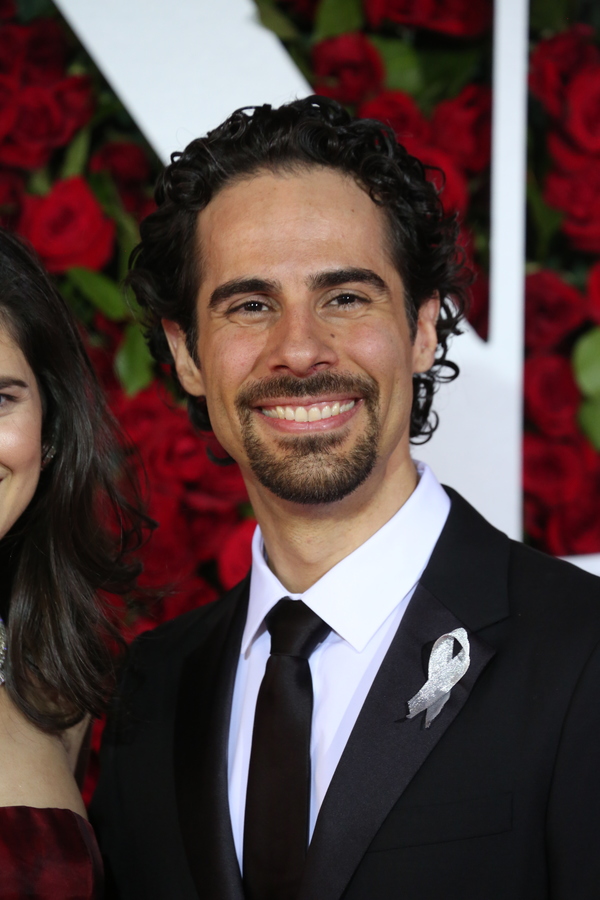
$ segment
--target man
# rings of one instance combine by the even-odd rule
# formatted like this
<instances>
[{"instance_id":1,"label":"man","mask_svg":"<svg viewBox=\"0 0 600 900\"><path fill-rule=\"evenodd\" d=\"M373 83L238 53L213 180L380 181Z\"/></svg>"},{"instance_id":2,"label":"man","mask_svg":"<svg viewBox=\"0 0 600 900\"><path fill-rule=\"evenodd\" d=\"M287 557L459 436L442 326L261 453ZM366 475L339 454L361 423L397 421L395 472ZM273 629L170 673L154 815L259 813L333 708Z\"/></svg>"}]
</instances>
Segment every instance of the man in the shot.
<instances>
[{"instance_id":1,"label":"man","mask_svg":"<svg viewBox=\"0 0 600 900\"><path fill-rule=\"evenodd\" d=\"M448 337L457 332L467 284L452 220L446 217L419 164L376 122L354 121L335 103L313 97L279 108L241 111L173 159L157 190L158 210L144 222L131 283L146 314L151 345L159 360L173 362L196 424L212 427L221 445L240 465L260 528L254 536L251 576L222 599L140 638L135 647L105 742L103 769L93 811L114 892L124 898L212 898L220 900L339 900L446 897L473 900L575 900L597 896L600 874L596 842L600 829L600 596L597 579L508 540L409 455L409 439L431 433L430 408L435 384L457 370L446 358Z\"/></svg>"}]
</instances>

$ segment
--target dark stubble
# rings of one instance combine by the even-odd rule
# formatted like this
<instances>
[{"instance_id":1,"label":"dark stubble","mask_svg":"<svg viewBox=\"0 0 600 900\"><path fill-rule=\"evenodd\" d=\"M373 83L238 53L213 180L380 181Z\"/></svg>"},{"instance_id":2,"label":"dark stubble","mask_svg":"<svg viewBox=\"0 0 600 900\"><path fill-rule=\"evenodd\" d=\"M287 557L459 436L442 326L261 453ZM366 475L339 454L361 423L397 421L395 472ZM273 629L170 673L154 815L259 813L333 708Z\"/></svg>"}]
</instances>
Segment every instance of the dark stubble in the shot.
<instances>
[{"instance_id":1,"label":"dark stubble","mask_svg":"<svg viewBox=\"0 0 600 900\"><path fill-rule=\"evenodd\" d=\"M375 380L367 376L356 376L324 372L301 379L290 376L279 376L259 381L241 390L236 400L236 407L241 422L243 443L252 472L261 484L281 499L302 504L327 504L337 502L356 490L372 472L377 459L380 429L379 422L379 389ZM330 393L357 394L363 398L368 420L366 430L349 451L339 450L348 434L344 428L340 433L330 433L283 436L276 441L280 453L267 449L254 427L254 408L269 400L284 396L290 400L324 396Z\"/></svg>"}]
</instances>

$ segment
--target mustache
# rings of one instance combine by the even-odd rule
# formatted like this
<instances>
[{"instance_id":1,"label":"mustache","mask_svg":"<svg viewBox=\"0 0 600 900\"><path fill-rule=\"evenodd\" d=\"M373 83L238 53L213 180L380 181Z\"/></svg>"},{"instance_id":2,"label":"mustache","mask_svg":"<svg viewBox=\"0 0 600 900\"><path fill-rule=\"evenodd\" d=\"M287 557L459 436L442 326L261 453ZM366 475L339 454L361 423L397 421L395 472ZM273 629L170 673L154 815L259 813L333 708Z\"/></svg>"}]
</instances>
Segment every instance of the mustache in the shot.
<instances>
[{"instance_id":1,"label":"mustache","mask_svg":"<svg viewBox=\"0 0 600 900\"><path fill-rule=\"evenodd\" d=\"M346 393L357 394L370 406L375 406L379 398L379 387L375 379L366 375L352 375L348 373L326 372L318 372L304 378L287 375L274 376L262 379L246 386L240 390L236 399L236 409L242 413L266 400L276 399L283 396L292 399L303 399L329 393Z\"/></svg>"}]
</instances>

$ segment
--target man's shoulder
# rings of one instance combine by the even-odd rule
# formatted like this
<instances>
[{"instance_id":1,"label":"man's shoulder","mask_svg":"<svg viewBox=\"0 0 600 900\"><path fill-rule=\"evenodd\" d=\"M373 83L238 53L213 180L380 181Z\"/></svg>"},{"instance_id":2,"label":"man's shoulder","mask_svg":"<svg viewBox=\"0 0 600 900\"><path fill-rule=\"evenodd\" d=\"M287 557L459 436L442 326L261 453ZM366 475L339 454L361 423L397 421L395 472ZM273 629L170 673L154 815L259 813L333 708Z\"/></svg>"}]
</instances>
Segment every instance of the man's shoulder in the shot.
<instances>
[{"instance_id":1,"label":"man's shoulder","mask_svg":"<svg viewBox=\"0 0 600 900\"><path fill-rule=\"evenodd\" d=\"M508 581L509 591L536 601L550 611L559 608L565 608L573 619L579 614L591 616L600 623L600 578L567 561L543 553L517 541L510 541L510 551L508 573Z\"/></svg>"},{"instance_id":2,"label":"man's shoulder","mask_svg":"<svg viewBox=\"0 0 600 900\"><path fill-rule=\"evenodd\" d=\"M478 609L492 609L498 619L511 614L522 616L535 627L535 622L544 621L544 627L577 631L587 630L600 635L600 579L572 564L548 555L507 537L484 518L454 490L446 488L452 502L451 511L423 579L426 586L439 598L448 600L459 616L464 613L478 624L487 617L476 614Z\"/></svg>"}]
</instances>

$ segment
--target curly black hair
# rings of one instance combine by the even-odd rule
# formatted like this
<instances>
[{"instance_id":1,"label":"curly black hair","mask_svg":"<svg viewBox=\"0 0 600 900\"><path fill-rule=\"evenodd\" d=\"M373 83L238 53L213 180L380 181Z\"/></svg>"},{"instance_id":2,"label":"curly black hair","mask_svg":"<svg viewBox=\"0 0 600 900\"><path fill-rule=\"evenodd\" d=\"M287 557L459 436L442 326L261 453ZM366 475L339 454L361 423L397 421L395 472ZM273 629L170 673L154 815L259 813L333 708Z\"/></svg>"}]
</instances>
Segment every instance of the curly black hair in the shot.
<instances>
[{"instance_id":1,"label":"curly black hair","mask_svg":"<svg viewBox=\"0 0 600 900\"><path fill-rule=\"evenodd\" d=\"M378 121L354 119L334 100L313 96L274 108L269 105L239 109L205 137L194 140L181 152L174 153L159 179L155 194L157 209L141 223L141 241L133 251L128 282L144 312L147 339L157 361L174 364L161 324L162 317L176 322L185 334L189 353L196 358L197 334L196 301L201 274L196 238L198 215L224 186L260 171L292 171L309 167L327 167L352 177L386 215L392 260L405 285L408 320L414 335L420 306L437 291L442 302L437 327L438 344L435 362L430 371L415 374L410 433L412 443L428 441L437 426L437 415L430 409L437 384L455 379L459 367L447 358L449 336L460 333L458 325L464 314L471 275L464 262L464 254L458 243L457 217L445 214L435 186L426 177L426 167L399 144L392 130ZM204 400L188 396L188 408L193 424L200 429L211 430Z\"/></svg>"}]
</instances>

